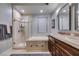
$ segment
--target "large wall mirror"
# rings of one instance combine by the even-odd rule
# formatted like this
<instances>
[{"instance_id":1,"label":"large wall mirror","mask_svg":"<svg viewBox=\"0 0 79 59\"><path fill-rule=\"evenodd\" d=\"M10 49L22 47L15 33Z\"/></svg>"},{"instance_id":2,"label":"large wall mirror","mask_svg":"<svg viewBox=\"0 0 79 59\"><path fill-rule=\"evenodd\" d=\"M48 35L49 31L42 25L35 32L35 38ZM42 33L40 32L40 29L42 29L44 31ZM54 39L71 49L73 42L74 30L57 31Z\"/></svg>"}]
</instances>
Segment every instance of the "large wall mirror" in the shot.
<instances>
[{"instance_id":1,"label":"large wall mirror","mask_svg":"<svg viewBox=\"0 0 79 59\"><path fill-rule=\"evenodd\" d=\"M79 30L79 4L77 4L79 3L75 4L75 29L78 30Z\"/></svg>"},{"instance_id":2,"label":"large wall mirror","mask_svg":"<svg viewBox=\"0 0 79 59\"><path fill-rule=\"evenodd\" d=\"M60 31L69 31L70 29L70 11L69 13L70 9L69 4L65 4L60 10L58 14L58 26Z\"/></svg>"}]
</instances>

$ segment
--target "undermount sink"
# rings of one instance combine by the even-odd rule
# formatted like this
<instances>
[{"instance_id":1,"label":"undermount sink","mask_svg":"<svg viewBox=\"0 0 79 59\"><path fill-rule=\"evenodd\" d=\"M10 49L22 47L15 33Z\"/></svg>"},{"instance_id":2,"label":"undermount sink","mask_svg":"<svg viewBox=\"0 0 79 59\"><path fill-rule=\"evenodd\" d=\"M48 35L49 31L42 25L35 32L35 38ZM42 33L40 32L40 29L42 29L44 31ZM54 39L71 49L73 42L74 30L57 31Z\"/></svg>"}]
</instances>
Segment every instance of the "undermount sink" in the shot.
<instances>
[{"instance_id":1,"label":"undermount sink","mask_svg":"<svg viewBox=\"0 0 79 59\"><path fill-rule=\"evenodd\" d=\"M65 37L66 40L75 44L78 44L79 46L79 37L73 37L69 36L71 37Z\"/></svg>"}]
</instances>

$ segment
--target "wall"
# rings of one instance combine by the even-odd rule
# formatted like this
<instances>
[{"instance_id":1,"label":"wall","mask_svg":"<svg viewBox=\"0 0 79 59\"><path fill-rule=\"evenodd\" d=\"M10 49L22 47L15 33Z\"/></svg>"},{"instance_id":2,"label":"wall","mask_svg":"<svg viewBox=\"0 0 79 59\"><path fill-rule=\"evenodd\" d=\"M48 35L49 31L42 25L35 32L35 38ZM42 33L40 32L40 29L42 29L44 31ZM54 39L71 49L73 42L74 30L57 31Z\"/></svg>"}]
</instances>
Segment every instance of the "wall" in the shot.
<instances>
[{"instance_id":1,"label":"wall","mask_svg":"<svg viewBox=\"0 0 79 59\"><path fill-rule=\"evenodd\" d=\"M75 29L75 19L76 21L75 16L75 7L74 3L71 7L71 14L72 12L71 17L71 32L75 32L78 33L79 31Z\"/></svg>"},{"instance_id":2,"label":"wall","mask_svg":"<svg viewBox=\"0 0 79 59\"><path fill-rule=\"evenodd\" d=\"M21 46L20 45L25 43L25 36L24 32L22 32L20 27L22 23L23 26L24 24L22 21L22 16L14 7L13 12L13 48L17 48Z\"/></svg>"},{"instance_id":3,"label":"wall","mask_svg":"<svg viewBox=\"0 0 79 59\"><path fill-rule=\"evenodd\" d=\"M18 47L23 48L24 45L25 47L26 40L30 38L31 36L31 24L32 16L30 15L21 15L15 8L13 11L13 40L14 44L13 47L16 48L20 48ZM21 30L20 25L22 25L24 27L22 32L19 30Z\"/></svg>"},{"instance_id":4,"label":"wall","mask_svg":"<svg viewBox=\"0 0 79 59\"><path fill-rule=\"evenodd\" d=\"M6 24L7 26L11 26L12 24L12 11L11 4L0 4L0 24ZM12 47L12 39L8 38L7 40L0 41L0 54Z\"/></svg>"},{"instance_id":5,"label":"wall","mask_svg":"<svg viewBox=\"0 0 79 59\"><path fill-rule=\"evenodd\" d=\"M52 29L51 27L51 33L59 32L58 25L58 15L57 17L59 10L66 4L62 3L60 4L59 4L54 12L53 14L52 12L52 19L55 19L55 28Z\"/></svg>"},{"instance_id":6,"label":"wall","mask_svg":"<svg viewBox=\"0 0 79 59\"><path fill-rule=\"evenodd\" d=\"M51 19L51 15L24 15L23 14L22 19L25 23L25 38L26 40L33 36L47 36L50 32L51 25L50 24ZM38 30L38 17L48 17L47 22L47 30L46 28L47 32L45 33L39 33ZM40 25L41 25L41 24L40 23Z\"/></svg>"},{"instance_id":7,"label":"wall","mask_svg":"<svg viewBox=\"0 0 79 59\"><path fill-rule=\"evenodd\" d=\"M74 32L75 32L75 13L74 15L75 11L75 7L76 6L72 5L71 12L72 13L71 16L71 31Z\"/></svg>"},{"instance_id":8,"label":"wall","mask_svg":"<svg viewBox=\"0 0 79 59\"><path fill-rule=\"evenodd\" d=\"M69 30L69 15L67 14L68 15L64 14L61 14L59 17L60 21L59 19L59 27L60 25L59 29L60 31L65 30L67 30L65 31Z\"/></svg>"},{"instance_id":9,"label":"wall","mask_svg":"<svg viewBox=\"0 0 79 59\"><path fill-rule=\"evenodd\" d=\"M10 55L12 51L12 38L8 38L7 40L1 41L0 42L0 55L4 55L2 56L6 55L4 56L9 55ZM7 51L7 52L6 53L6 51Z\"/></svg>"},{"instance_id":10,"label":"wall","mask_svg":"<svg viewBox=\"0 0 79 59\"><path fill-rule=\"evenodd\" d=\"M45 36L49 35L51 26L50 23L51 19L51 15L33 15L32 18L32 36ZM46 28L47 32L45 33L40 33L38 32L39 28L38 30L38 22L39 23L38 19L39 21L38 17L47 17L48 18L47 21L47 30ZM42 24L39 24L40 25ZM41 27L42 27L43 26L41 26Z\"/></svg>"},{"instance_id":11,"label":"wall","mask_svg":"<svg viewBox=\"0 0 79 59\"><path fill-rule=\"evenodd\" d=\"M51 29L52 34L54 32L59 32L58 27L58 20L57 15L58 13L57 12L60 7L61 9L64 4L60 4L62 5L59 5L57 9L52 15L52 19L55 19L55 29ZM71 14L72 12L71 17L71 30L69 31L66 32L77 32L75 29L75 13L74 15L75 11L74 3L71 8Z\"/></svg>"},{"instance_id":12,"label":"wall","mask_svg":"<svg viewBox=\"0 0 79 59\"><path fill-rule=\"evenodd\" d=\"M12 11L11 4L0 4L0 24L12 25Z\"/></svg>"},{"instance_id":13,"label":"wall","mask_svg":"<svg viewBox=\"0 0 79 59\"><path fill-rule=\"evenodd\" d=\"M23 14L22 19L24 23L24 25L25 37L26 40L30 38L32 35L31 36L32 32L31 29L32 29L31 25L32 27L32 15L24 15Z\"/></svg>"},{"instance_id":14,"label":"wall","mask_svg":"<svg viewBox=\"0 0 79 59\"><path fill-rule=\"evenodd\" d=\"M25 38L26 40L33 36L46 36L50 33L51 23L50 25L51 21L50 23L51 19L51 15L24 15L23 14L22 19L25 23L24 22L25 26ZM39 20L38 22L38 17L48 17L47 22L47 30L46 28L47 32L45 33L39 33L38 30L38 24ZM40 23L40 25L41 25L41 24Z\"/></svg>"}]
</instances>

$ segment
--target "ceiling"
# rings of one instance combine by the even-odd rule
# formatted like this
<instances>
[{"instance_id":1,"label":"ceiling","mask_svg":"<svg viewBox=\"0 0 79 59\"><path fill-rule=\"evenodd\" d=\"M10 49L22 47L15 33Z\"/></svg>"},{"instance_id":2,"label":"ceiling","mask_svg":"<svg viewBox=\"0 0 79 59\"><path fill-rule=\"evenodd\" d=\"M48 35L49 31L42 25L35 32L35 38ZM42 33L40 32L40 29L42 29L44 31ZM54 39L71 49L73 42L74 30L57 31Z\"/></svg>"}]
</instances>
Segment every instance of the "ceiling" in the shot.
<instances>
[{"instance_id":1,"label":"ceiling","mask_svg":"<svg viewBox=\"0 0 79 59\"><path fill-rule=\"evenodd\" d=\"M49 14L53 13L55 9L56 9L59 4L57 3L48 3L50 4L46 3L23 3L25 4L21 3L23 4L17 3L19 4L14 4L14 8L15 8L22 14ZM40 10L43 10L43 13L40 12ZM21 11L24 10L24 12Z\"/></svg>"}]
</instances>

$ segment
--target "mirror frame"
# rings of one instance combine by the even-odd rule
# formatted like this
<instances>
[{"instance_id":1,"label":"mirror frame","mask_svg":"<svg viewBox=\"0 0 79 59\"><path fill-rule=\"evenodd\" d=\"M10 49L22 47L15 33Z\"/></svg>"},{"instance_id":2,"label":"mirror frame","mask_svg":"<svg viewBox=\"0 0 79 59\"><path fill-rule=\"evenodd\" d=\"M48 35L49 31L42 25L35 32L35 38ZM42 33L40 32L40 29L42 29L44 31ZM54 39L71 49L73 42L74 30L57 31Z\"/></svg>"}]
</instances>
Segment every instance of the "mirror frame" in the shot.
<instances>
[{"instance_id":1,"label":"mirror frame","mask_svg":"<svg viewBox=\"0 0 79 59\"><path fill-rule=\"evenodd\" d=\"M69 3L66 3L59 11L57 16L58 18L58 29L59 31L70 31L71 29L71 5L70 7ZM60 21L59 17L60 13L61 10L67 6L69 5L69 29L67 30L62 29L62 30L60 28L59 21Z\"/></svg>"}]
</instances>

